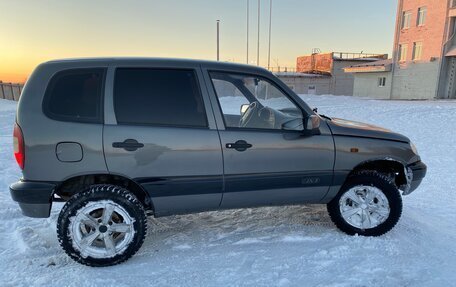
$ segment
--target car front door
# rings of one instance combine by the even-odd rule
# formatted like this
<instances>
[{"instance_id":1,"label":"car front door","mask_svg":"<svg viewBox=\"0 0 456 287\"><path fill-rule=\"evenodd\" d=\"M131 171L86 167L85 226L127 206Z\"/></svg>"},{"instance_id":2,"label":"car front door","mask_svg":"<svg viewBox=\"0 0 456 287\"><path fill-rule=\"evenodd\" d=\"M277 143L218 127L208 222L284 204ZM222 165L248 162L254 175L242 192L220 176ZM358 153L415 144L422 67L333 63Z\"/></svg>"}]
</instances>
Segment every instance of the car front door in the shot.
<instances>
[{"instance_id":1,"label":"car front door","mask_svg":"<svg viewBox=\"0 0 456 287\"><path fill-rule=\"evenodd\" d=\"M319 203L324 197L333 181L334 145L330 131L326 124L322 122L319 135L306 135L303 131L303 118L307 116L297 102L271 77L235 72L220 72L205 68L204 72L209 91L216 115L223 151L225 187L221 206L225 208L302 203Z\"/></svg>"},{"instance_id":2,"label":"car front door","mask_svg":"<svg viewBox=\"0 0 456 287\"><path fill-rule=\"evenodd\" d=\"M111 174L130 178L143 187L151 197L156 216L218 208L222 197L223 175L222 155L219 138L206 89L200 89L204 84L199 66L189 63L185 66L174 67L170 62L155 65L135 64L110 67L108 72L106 100L105 104L104 149L107 167Z\"/></svg>"}]
</instances>

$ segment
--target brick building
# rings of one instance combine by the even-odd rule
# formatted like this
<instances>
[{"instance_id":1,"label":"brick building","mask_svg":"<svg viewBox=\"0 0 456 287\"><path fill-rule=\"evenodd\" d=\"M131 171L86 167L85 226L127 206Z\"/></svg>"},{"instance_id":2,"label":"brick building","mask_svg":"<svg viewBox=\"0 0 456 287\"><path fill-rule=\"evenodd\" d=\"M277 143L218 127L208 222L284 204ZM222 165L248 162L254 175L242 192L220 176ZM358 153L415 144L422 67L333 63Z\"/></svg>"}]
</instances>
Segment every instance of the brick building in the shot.
<instances>
[{"instance_id":1,"label":"brick building","mask_svg":"<svg viewBox=\"0 0 456 287\"><path fill-rule=\"evenodd\" d=\"M297 58L296 68L296 72L277 72L276 75L285 83L294 90L297 94L312 94L353 95L354 76L350 74L344 73L344 68L353 65L363 63L370 63L382 59L387 59L388 55L384 54L372 54L350 53L333 52L329 53L314 53L310 55L302 56Z\"/></svg>"},{"instance_id":2,"label":"brick building","mask_svg":"<svg viewBox=\"0 0 456 287\"><path fill-rule=\"evenodd\" d=\"M455 35L456 1L450 0L399 0L398 4L395 35L391 65L386 69L381 69L382 63L373 63L370 68L357 65L345 68L345 72L354 74L355 78L354 91L354 96L367 96L379 98L398 99L423 99L446 98L456 98L456 39Z\"/></svg>"}]
</instances>

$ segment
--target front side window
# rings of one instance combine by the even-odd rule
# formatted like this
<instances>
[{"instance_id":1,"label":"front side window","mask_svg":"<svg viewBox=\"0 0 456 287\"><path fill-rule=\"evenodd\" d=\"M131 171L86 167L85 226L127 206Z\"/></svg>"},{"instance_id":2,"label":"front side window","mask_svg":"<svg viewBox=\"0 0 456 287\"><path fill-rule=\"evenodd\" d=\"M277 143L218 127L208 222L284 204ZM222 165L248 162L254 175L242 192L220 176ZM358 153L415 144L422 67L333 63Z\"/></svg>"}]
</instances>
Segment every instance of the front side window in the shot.
<instances>
[{"instance_id":1,"label":"front side window","mask_svg":"<svg viewBox=\"0 0 456 287\"><path fill-rule=\"evenodd\" d=\"M422 42L415 42L413 48L413 60L421 60L422 54Z\"/></svg>"},{"instance_id":2,"label":"front side window","mask_svg":"<svg viewBox=\"0 0 456 287\"><path fill-rule=\"evenodd\" d=\"M225 73L223 72L210 72L213 85L218 98L225 122L227 128L267 129L282 130L303 130L303 115L301 110L283 91L266 79L261 77L250 75Z\"/></svg>"},{"instance_id":3,"label":"front side window","mask_svg":"<svg viewBox=\"0 0 456 287\"><path fill-rule=\"evenodd\" d=\"M105 70L101 68L95 69L79 69L63 71L56 74L51 80L46 90L43 105L43 109L46 115L53 119L66 121L102 123L102 94Z\"/></svg>"},{"instance_id":4,"label":"front side window","mask_svg":"<svg viewBox=\"0 0 456 287\"><path fill-rule=\"evenodd\" d=\"M425 24L427 11L427 7L421 7L418 9L417 26L423 26Z\"/></svg>"},{"instance_id":5,"label":"front side window","mask_svg":"<svg viewBox=\"0 0 456 287\"><path fill-rule=\"evenodd\" d=\"M402 25L401 29L405 29L410 28L411 18L411 11L404 11L402 14Z\"/></svg>"},{"instance_id":6,"label":"front side window","mask_svg":"<svg viewBox=\"0 0 456 287\"><path fill-rule=\"evenodd\" d=\"M195 73L191 70L152 69L150 68L120 68L116 70L114 89L114 104L115 112L118 124L178 126L199 127L207 127L207 119L202 97Z\"/></svg>"}]
</instances>

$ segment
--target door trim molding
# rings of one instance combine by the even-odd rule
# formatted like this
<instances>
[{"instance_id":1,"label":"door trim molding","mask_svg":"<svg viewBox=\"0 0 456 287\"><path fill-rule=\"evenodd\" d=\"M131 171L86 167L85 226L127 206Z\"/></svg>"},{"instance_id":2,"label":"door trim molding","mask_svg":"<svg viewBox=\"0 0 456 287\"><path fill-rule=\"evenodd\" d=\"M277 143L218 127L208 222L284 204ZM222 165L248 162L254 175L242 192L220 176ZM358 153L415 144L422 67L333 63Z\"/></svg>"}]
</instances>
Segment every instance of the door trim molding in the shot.
<instances>
[{"instance_id":1,"label":"door trim molding","mask_svg":"<svg viewBox=\"0 0 456 287\"><path fill-rule=\"evenodd\" d=\"M186 195L240 192L276 189L319 187L325 187L342 185L350 171L311 171L307 172L288 172L266 173L242 174L199 176L191 176L147 177L134 179L134 181L141 185L149 194L152 197L179 196Z\"/></svg>"}]
</instances>

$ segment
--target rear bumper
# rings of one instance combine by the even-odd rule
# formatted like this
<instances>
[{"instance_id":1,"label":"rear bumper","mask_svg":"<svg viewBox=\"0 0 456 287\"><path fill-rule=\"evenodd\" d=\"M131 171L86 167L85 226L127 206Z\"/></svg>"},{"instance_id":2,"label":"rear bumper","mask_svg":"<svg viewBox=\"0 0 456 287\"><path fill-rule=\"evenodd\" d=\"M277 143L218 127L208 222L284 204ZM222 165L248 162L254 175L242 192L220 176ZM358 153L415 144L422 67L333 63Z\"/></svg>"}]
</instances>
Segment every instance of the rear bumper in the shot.
<instances>
[{"instance_id":1,"label":"rear bumper","mask_svg":"<svg viewBox=\"0 0 456 287\"><path fill-rule=\"evenodd\" d=\"M407 195L414 191L414 190L418 188L426 174L427 170L427 166L421 161L419 161L412 164L411 164L406 167L407 175L407 188L404 190L403 195Z\"/></svg>"},{"instance_id":2,"label":"rear bumper","mask_svg":"<svg viewBox=\"0 0 456 287\"><path fill-rule=\"evenodd\" d=\"M20 181L15 183L10 186L10 192L13 200L17 202L21 208L22 212L25 216L37 218L46 218L50 216L50 212L52 205L52 201L53 193L57 184L46 182Z\"/></svg>"}]
</instances>

